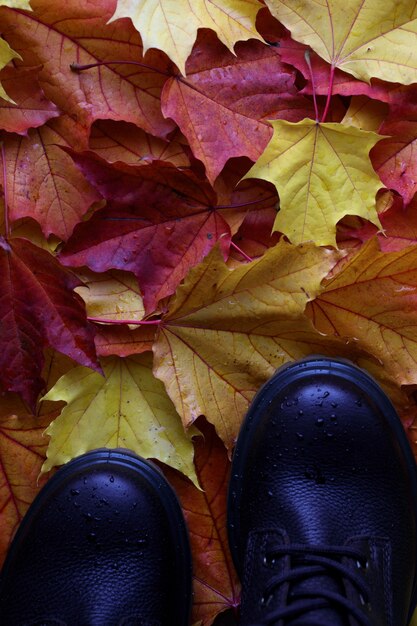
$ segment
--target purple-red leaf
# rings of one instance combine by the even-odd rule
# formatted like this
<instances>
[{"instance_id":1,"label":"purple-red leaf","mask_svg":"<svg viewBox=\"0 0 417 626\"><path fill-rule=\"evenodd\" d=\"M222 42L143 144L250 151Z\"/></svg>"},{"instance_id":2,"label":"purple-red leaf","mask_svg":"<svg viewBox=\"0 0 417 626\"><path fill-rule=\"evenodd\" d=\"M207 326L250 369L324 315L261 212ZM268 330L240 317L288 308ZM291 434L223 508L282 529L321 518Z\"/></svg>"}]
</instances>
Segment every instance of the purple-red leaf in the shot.
<instances>
[{"instance_id":1,"label":"purple-red leaf","mask_svg":"<svg viewBox=\"0 0 417 626\"><path fill-rule=\"evenodd\" d=\"M254 41L237 44L235 57L208 30L200 35L187 64L187 77L177 76L169 79L165 85L162 94L162 109L165 116L174 119L188 140L194 155L204 163L208 179L213 183L223 168L227 160L233 157L246 156L255 161L264 150L272 133L266 120L283 118L296 122L313 113L312 103L298 94L294 84L295 72L281 63L276 49Z\"/></svg>"},{"instance_id":2,"label":"purple-red leaf","mask_svg":"<svg viewBox=\"0 0 417 626\"><path fill-rule=\"evenodd\" d=\"M15 103L15 104L2 99L0 101L0 128L9 132L21 134L25 134L29 128L36 128L42 125L50 119L59 115L59 111L57 107L47 99L37 80L37 72L23 68L13 67L10 66L3 69L0 74L0 79L3 86Z\"/></svg>"},{"instance_id":3,"label":"purple-red leaf","mask_svg":"<svg viewBox=\"0 0 417 626\"><path fill-rule=\"evenodd\" d=\"M101 272L113 268L131 271L137 276L147 312L153 311L160 299L172 294L189 269L202 260L219 240L226 254L231 234L229 226L220 212L215 210L216 199L213 191L206 181L199 180L190 172L182 172L168 164L159 162L136 168L119 163L110 165L92 153L71 154L85 175L108 201L107 207L95 213L89 221L79 224L60 255L60 259L65 265L76 266L86 265L94 271Z\"/></svg>"},{"instance_id":4,"label":"purple-red leaf","mask_svg":"<svg viewBox=\"0 0 417 626\"><path fill-rule=\"evenodd\" d=\"M49 345L83 365L99 370L95 354L93 331L86 319L85 311L82 301L72 290L81 283L74 275L60 265L52 255L23 239L13 239L9 242L0 236L0 385L3 390L18 392L30 406L34 406L37 397L43 386L41 372L44 360L43 355L43 347Z\"/></svg>"}]
</instances>

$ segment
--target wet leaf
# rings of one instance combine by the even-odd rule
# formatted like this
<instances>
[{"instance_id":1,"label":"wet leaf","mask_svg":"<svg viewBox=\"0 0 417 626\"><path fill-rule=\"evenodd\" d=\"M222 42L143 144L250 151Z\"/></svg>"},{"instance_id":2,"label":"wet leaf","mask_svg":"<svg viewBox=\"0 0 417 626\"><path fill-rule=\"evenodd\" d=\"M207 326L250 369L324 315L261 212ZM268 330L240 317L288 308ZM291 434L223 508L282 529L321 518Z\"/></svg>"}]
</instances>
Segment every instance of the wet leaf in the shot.
<instances>
[{"instance_id":1,"label":"wet leaf","mask_svg":"<svg viewBox=\"0 0 417 626\"><path fill-rule=\"evenodd\" d=\"M180 470L198 485L193 463L192 436L199 433L195 428L185 433L180 420L162 384L152 376L152 357L150 353L140 355L123 359L112 357L102 361L104 376L85 368L76 368L65 374L42 399L52 401L65 401L66 405L61 414L48 428L47 433L51 438L47 452L47 458L42 468L43 472L49 471L53 466L65 463L71 459L90 450L102 447L115 448L129 448L145 458L155 458Z\"/></svg>"},{"instance_id":2,"label":"wet leaf","mask_svg":"<svg viewBox=\"0 0 417 626\"><path fill-rule=\"evenodd\" d=\"M417 8L413 0L390 0L382 5L376 0L352 0L348 3L338 0L328 0L324 3L312 2L308 0L265 0L270 12L290 30L293 38L307 44L329 63L368 83L372 76L388 81L409 84L417 81Z\"/></svg>"},{"instance_id":3,"label":"wet leaf","mask_svg":"<svg viewBox=\"0 0 417 626\"><path fill-rule=\"evenodd\" d=\"M417 246L413 245L396 252L382 253L375 238L367 242L355 256L326 284L323 292L309 305L308 309L316 327L323 333L344 337L355 337L361 346L382 363L387 373L399 384L417 384L417 309L416 305L417 281Z\"/></svg>"},{"instance_id":4,"label":"wet leaf","mask_svg":"<svg viewBox=\"0 0 417 626\"><path fill-rule=\"evenodd\" d=\"M334 349L323 336L316 333L303 314L306 303L320 292L320 284L337 259L337 254L310 245L295 247L282 241L259 259L230 271L223 262L218 251L214 250L201 264L191 270L187 278L168 304L168 312L163 318L153 349L155 357L155 375L163 381L186 427L203 413L212 424L229 449L233 446L241 420L255 392L281 364L309 354Z\"/></svg>"},{"instance_id":5,"label":"wet leaf","mask_svg":"<svg viewBox=\"0 0 417 626\"><path fill-rule=\"evenodd\" d=\"M335 245L335 225L345 215L359 215L380 226L375 207L375 194L382 185L373 170L368 156L370 149L382 138L376 134L340 124L329 123L319 124L307 118L296 125L282 120L271 122L274 129L274 135L263 155L245 176L262 178L271 182L276 186L281 199L280 210L275 220L274 229L284 233L294 244L312 240L318 245Z\"/></svg>"},{"instance_id":6,"label":"wet leaf","mask_svg":"<svg viewBox=\"0 0 417 626\"><path fill-rule=\"evenodd\" d=\"M168 471L167 476L180 499L189 530L193 559L193 577L194 597L192 617L192 624L198 622L205 626L209 626L218 614L230 608L237 609L240 599L240 584L234 568L228 545L226 500L230 465L225 448L212 426L201 420L198 424L205 438L197 437L194 442L196 474L203 491L199 491L188 481L176 472Z\"/></svg>"},{"instance_id":7,"label":"wet leaf","mask_svg":"<svg viewBox=\"0 0 417 626\"><path fill-rule=\"evenodd\" d=\"M164 51L176 64L182 73L185 74L185 63L193 47L197 34L197 29L206 28L214 30L222 42L232 51L237 41L261 38L255 27L256 14L262 6L258 0L246 0L242 2L234 0L118 0L116 13L112 16L112 21L124 17L130 17L142 37L145 52L150 48L157 48Z\"/></svg>"}]
</instances>

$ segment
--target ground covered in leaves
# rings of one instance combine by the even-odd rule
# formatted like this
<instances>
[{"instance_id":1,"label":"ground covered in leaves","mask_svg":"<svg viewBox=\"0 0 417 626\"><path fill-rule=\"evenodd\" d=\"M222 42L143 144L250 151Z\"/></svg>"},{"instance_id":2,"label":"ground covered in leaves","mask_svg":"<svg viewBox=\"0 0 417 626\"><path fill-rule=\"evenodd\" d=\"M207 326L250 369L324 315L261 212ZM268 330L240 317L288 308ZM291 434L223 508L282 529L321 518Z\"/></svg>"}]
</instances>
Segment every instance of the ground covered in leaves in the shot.
<instances>
[{"instance_id":1,"label":"ground covered in leaves","mask_svg":"<svg viewBox=\"0 0 417 626\"><path fill-rule=\"evenodd\" d=\"M2 205L0 215L0 559L22 517L53 468L92 448L121 446L158 461L179 494L189 525L194 557L194 624L210 626L221 612L239 607L239 584L227 549L225 503L230 456L243 416L257 390L280 365L313 353L346 357L369 370L390 395L416 451L417 320L417 9L411 0L385 5L382 16L377 0L310 2L306 0L118 0L0 0L0 120Z\"/></svg>"}]
</instances>

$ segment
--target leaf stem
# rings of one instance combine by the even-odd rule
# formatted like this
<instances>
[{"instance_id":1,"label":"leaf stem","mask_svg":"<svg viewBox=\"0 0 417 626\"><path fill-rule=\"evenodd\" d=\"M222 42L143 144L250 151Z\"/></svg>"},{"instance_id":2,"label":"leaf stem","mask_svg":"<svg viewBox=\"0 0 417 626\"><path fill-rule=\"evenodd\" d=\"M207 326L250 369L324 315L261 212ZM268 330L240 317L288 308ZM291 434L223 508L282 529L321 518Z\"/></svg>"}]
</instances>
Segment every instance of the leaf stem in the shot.
<instances>
[{"instance_id":1,"label":"leaf stem","mask_svg":"<svg viewBox=\"0 0 417 626\"><path fill-rule=\"evenodd\" d=\"M8 210L8 202L7 179L6 159L5 152L4 143L2 140L1 145L2 171L3 179L3 185L4 207L4 215L5 233L5 237L7 240L10 236L10 228Z\"/></svg>"},{"instance_id":2,"label":"leaf stem","mask_svg":"<svg viewBox=\"0 0 417 626\"><path fill-rule=\"evenodd\" d=\"M118 64L135 65L147 69L151 70L168 77L171 77L172 75L156 68L140 62L134 61L114 60L106 61L83 65L74 62L70 64L71 70L75 72L79 72L93 68L103 66L107 66L113 64Z\"/></svg>"},{"instance_id":3,"label":"leaf stem","mask_svg":"<svg viewBox=\"0 0 417 626\"><path fill-rule=\"evenodd\" d=\"M243 250L232 241L230 243L231 248L232 247L238 252L247 260L252 263L253 259L246 254Z\"/></svg>"},{"instance_id":4,"label":"leaf stem","mask_svg":"<svg viewBox=\"0 0 417 626\"><path fill-rule=\"evenodd\" d=\"M310 73L311 80L312 86L312 90L313 100L315 112L315 117L317 124L319 121L319 117L317 101L316 95L316 91L315 80L310 57L310 53L309 50L306 50L304 55L306 63L309 69Z\"/></svg>"},{"instance_id":5,"label":"leaf stem","mask_svg":"<svg viewBox=\"0 0 417 626\"><path fill-rule=\"evenodd\" d=\"M332 63L330 71L329 84L327 98L324 111L322 116L321 123L325 122L329 108L332 95L333 87L334 80L335 68L334 64Z\"/></svg>"},{"instance_id":6,"label":"leaf stem","mask_svg":"<svg viewBox=\"0 0 417 626\"><path fill-rule=\"evenodd\" d=\"M86 318L90 321L106 324L125 325L130 325L128 324L137 325L157 325L161 324L162 320L161 319L153 320L112 320L100 318L92 317L88 317Z\"/></svg>"}]
</instances>

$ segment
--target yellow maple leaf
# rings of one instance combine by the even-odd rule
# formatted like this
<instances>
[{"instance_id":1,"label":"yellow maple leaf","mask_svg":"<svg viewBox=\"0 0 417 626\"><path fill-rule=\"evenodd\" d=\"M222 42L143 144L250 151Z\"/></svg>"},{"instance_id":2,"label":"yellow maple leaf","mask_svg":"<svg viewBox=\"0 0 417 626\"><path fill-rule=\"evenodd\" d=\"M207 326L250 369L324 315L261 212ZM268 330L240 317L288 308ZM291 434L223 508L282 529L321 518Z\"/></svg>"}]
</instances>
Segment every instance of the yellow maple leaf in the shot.
<instances>
[{"instance_id":1,"label":"yellow maple leaf","mask_svg":"<svg viewBox=\"0 0 417 626\"><path fill-rule=\"evenodd\" d=\"M273 15L289 29L294 39L308 45L333 66L351 74L357 78L368 82L372 76L388 81L409 84L417 81L417 6L414 0L388 0L384 2L377 0L328 0L321 2L306 0L266 0L266 4Z\"/></svg>"},{"instance_id":2,"label":"yellow maple leaf","mask_svg":"<svg viewBox=\"0 0 417 626\"><path fill-rule=\"evenodd\" d=\"M0 70L4 68L11 60L16 58L21 60L21 56L13 50L10 47L6 41L0 38ZM0 97L14 104L15 103L7 94L0 83Z\"/></svg>"},{"instance_id":3,"label":"yellow maple leaf","mask_svg":"<svg viewBox=\"0 0 417 626\"><path fill-rule=\"evenodd\" d=\"M88 270L78 273L85 286L78 287L74 290L80 295L86 304L87 313L89 317L106 320L114 320L118 321L129 320L140 321L143 317L145 312L137 280L132 273L115 270L110 270L103 274L98 274Z\"/></svg>"},{"instance_id":4,"label":"yellow maple leaf","mask_svg":"<svg viewBox=\"0 0 417 626\"><path fill-rule=\"evenodd\" d=\"M30 1L28 0L0 0L0 6L5 6L11 8L15 8L25 10L32 10L30 5Z\"/></svg>"},{"instance_id":5,"label":"yellow maple leaf","mask_svg":"<svg viewBox=\"0 0 417 626\"><path fill-rule=\"evenodd\" d=\"M326 285L324 291L307 307L315 325L323 333L356 338L362 347L382 364L387 374L399 384L417 384L417 246L413 245L397 252L381 253L375 237L365 244Z\"/></svg>"},{"instance_id":6,"label":"yellow maple leaf","mask_svg":"<svg viewBox=\"0 0 417 626\"><path fill-rule=\"evenodd\" d=\"M330 341L315 331L303 313L306 303L319 293L321 281L340 256L337 252L308 245L296 247L282 241L276 246L268 250L261 258L231 271L227 268L218 250L214 249L202 263L191 270L185 281L171 300L168 311L161 325L153 348L155 357L154 374L162 380L186 426L192 423L202 413L214 424L218 433L229 448L233 446L243 416L257 389L284 363L314 353L343 354L343 345L336 340Z\"/></svg>"},{"instance_id":7,"label":"yellow maple leaf","mask_svg":"<svg viewBox=\"0 0 417 626\"><path fill-rule=\"evenodd\" d=\"M197 485L198 481L194 471L192 436L199 434L195 428L185 433L180 419L161 382L152 376L152 357L149 352L125 359L114 357L103 360L104 377L90 369L82 367L75 368L60 378L53 388L44 396L43 400L63 401L68 404L45 432L51 437L47 452L47 458L42 468L43 473L49 471L53 466L65 463L74 457L90 450L102 447L113 448L129 448L145 458L155 458L183 472Z\"/></svg>"},{"instance_id":8,"label":"yellow maple leaf","mask_svg":"<svg viewBox=\"0 0 417 626\"><path fill-rule=\"evenodd\" d=\"M261 178L274 184L280 196L280 210L275 220L274 229L283 233L294 243L313 241L318 245L336 245L335 236L337 222L346 215L358 215L381 227L375 208L375 196L382 183L373 170L368 154L371 149L383 136L335 123L318 123L310 119L305 119L300 122L293 123L282 120L270 121L275 133L262 155L244 178Z\"/></svg>"},{"instance_id":9,"label":"yellow maple leaf","mask_svg":"<svg viewBox=\"0 0 417 626\"><path fill-rule=\"evenodd\" d=\"M387 116L389 111L389 107L386 103L368 98L367 96L360 95L358 96L352 96L350 102L349 107L341 123L348 126L354 126L362 130L377 132L382 123Z\"/></svg>"},{"instance_id":10,"label":"yellow maple leaf","mask_svg":"<svg viewBox=\"0 0 417 626\"><path fill-rule=\"evenodd\" d=\"M257 32L255 26L256 14L263 5L257 0L190 0L118 0L116 11L110 21L125 17L130 17L135 27L141 34L145 53L149 48L157 48L164 51L178 67L181 73L185 75L185 63L192 50L199 28L208 28L214 30L219 38L232 52L236 42L253 38L263 41L262 37Z\"/></svg>"}]
</instances>

